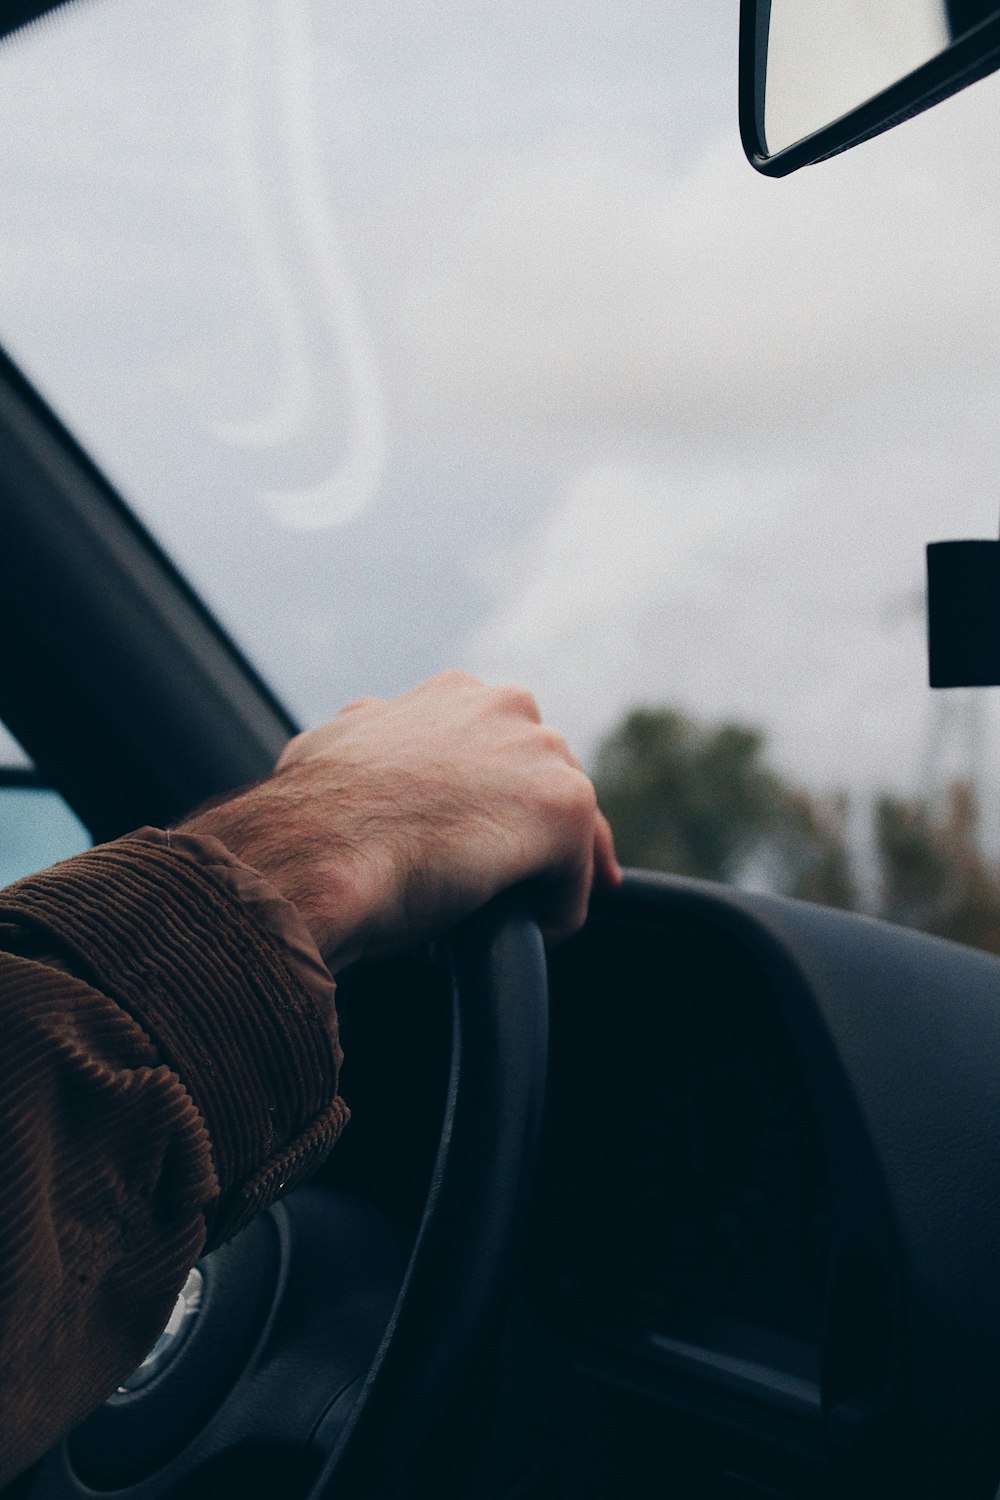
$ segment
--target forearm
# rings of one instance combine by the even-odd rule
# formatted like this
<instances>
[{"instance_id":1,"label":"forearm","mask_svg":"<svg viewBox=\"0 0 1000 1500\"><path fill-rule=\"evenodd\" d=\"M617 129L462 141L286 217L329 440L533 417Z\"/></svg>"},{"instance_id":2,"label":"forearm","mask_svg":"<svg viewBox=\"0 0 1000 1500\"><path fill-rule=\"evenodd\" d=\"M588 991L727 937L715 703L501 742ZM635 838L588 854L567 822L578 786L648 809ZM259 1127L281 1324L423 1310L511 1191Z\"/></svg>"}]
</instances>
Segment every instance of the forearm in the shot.
<instances>
[{"instance_id":1,"label":"forearm","mask_svg":"<svg viewBox=\"0 0 1000 1500\"><path fill-rule=\"evenodd\" d=\"M19 1232L0 1249L0 1357L4 1360L1 1481L127 1375L161 1327L188 1268L201 1248L228 1236L321 1159L347 1117L336 1091L339 1054L330 978L319 954L335 969L364 956L386 956L434 939L503 890L521 884L547 940L559 941L583 925L593 881L612 886L622 878L592 787L562 737L542 724L536 702L519 687L490 688L464 673L443 673L394 701L359 700L330 723L292 739L271 778L197 813L171 835L150 831L95 850L0 893L0 929L5 929L0 1055L10 1085L0 1172L0 1210Z\"/></svg>"}]
</instances>

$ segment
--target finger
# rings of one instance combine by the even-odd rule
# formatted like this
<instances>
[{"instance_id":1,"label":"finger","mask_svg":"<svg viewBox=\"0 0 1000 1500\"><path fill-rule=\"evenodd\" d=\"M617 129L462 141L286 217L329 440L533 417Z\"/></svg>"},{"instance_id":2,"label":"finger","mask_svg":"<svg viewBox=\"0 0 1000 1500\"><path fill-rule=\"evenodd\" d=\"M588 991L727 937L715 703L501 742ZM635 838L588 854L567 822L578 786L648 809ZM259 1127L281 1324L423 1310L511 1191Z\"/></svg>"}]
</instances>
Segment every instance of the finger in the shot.
<instances>
[{"instance_id":1,"label":"finger","mask_svg":"<svg viewBox=\"0 0 1000 1500\"><path fill-rule=\"evenodd\" d=\"M564 763L580 773L589 783L589 778L578 760L571 750L565 738L560 732L545 724L540 724L531 731L533 744L544 754Z\"/></svg>"},{"instance_id":2,"label":"finger","mask_svg":"<svg viewBox=\"0 0 1000 1500\"><path fill-rule=\"evenodd\" d=\"M593 878L593 847L592 842L578 859L562 871L548 876L542 884L535 914L547 947L557 946L580 930L586 921Z\"/></svg>"},{"instance_id":3,"label":"finger","mask_svg":"<svg viewBox=\"0 0 1000 1500\"><path fill-rule=\"evenodd\" d=\"M599 809L596 814L594 838L594 883L615 889L622 883L624 876L616 854L613 831L606 817Z\"/></svg>"}]
</instances>

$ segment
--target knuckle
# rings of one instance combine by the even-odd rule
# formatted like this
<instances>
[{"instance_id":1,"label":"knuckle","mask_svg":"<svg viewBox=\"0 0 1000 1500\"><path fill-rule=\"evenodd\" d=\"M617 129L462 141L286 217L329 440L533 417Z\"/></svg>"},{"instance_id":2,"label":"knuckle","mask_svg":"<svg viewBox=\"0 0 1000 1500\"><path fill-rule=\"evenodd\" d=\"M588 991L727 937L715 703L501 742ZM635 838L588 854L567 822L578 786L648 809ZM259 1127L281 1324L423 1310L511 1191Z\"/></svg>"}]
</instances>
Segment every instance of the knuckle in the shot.
<instances>
[{"instance_id":1,"label":"knuckle","mask_svg":"<svg viewBox=\"0 0 1000 1500\"><path fill-rule=\"evenodd\" d=\"M502 685L494 690L495 700L500 708L531 720L536 723L541 723L541 714L537 701L532 693L524 687L514 683Z\"/></svg>"},{"instance_id":2,"label":"knuckle","mask_svg":"<svg viewBox=\"0 0 1000 1500\"><path fill-rule=\"evenodd\" d=\"M480 680L463 669L451 667L442 670L429 679L429 683L443 687L452 688L465 687L479 687L483 685Z\"/></svg>"},{"instance_id":3,"label":"knuckle","mask_svg":"<svg viewBox=\"0 0 1000 1500\"><path fill-rule=\"evenodd\" d=\"M552 814L564 820L572 829L584 824L589 830L595 819L597 810L596 797L593 786L584 773L567 763L564 770L560 770L552 777L549 788L549 797Z\"/></svg>"},{"instance_id":4,"label":"knuckle","mask_svg":"<svg viewBox=\"0 0 1000 1500\"><path fill-rule=\"evenodd\" d=\"M574 816L580 820L591 824L595 821L597 813L597 803L595 790L589 779L583 772L575 771L573 779L573 790L570 799Z\"/></svg>"},{"instance_id":5,"label":"knuckle","mask_svg":"<svg viewBox=\"0 0 1000 1500\"><path fill-rule=\"evenodd\" d=\"M546 725L541 725L539 732L539 744L546 753L553 755L575 767L575 762L570 750L568 743L562 733Z\"/></svg>"}]
</instances>

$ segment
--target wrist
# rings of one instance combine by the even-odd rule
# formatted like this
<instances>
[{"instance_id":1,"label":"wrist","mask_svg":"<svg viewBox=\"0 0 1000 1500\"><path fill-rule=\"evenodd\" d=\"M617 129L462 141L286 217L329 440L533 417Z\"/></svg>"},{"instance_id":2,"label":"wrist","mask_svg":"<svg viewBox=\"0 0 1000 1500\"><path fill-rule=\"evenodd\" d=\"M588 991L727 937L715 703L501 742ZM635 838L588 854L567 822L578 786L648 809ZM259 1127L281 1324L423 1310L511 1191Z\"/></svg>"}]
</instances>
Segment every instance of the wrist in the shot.
<instances>
[{"instance_id":1,"label":"wrist","mask_svg":"<svg viewBox=\"0 0 1000 1500\"><path fill-rule=\"evenodd\" d=\"M318 834L314 817L283 778L275 778L192 815L179 826L182 831L216 837L234 857L257 872L278 894L293 905L332 973L364 955L373 927L372 913L378 909L378 881L371 852L353 846L334 832Z\"/></svg>"}]
</instances>

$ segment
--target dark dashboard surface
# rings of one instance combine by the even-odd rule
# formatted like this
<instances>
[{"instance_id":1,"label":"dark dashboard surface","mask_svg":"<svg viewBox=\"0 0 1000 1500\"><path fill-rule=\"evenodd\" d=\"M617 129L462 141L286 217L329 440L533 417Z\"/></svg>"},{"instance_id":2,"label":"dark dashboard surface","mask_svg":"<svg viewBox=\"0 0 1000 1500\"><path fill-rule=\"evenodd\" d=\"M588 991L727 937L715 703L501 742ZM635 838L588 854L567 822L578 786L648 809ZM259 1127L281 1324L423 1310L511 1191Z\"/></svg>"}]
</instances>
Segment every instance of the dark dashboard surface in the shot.
<instances>
[{"instance_id":1,"label":"dark dashboard surface","mask_svg":"<svg viewBox=\"0 0 1000 1500\"><path fill-rule=\"evenodd\" d=\"M585 931L551 959L552 1016L549 1108L527 1259L529 1303L575 1367L612 1386L646 1392L652 1404L641 1435L662 1474L687 1446L686 1494L741 1494L755 1483L774 1495L994 1497L1000 1470L1000 1308L992 1272L1000 1252L1000 1115L995 1104L1000 1055L1000 963L982 954L848 914L665 877L641 875L596 909Z\"/></svg>"},{"instance_id":2,"label":"dark dashboard surface","mask_svg":"<svg viewBox=\"0 0 1000 1500\"><path fill-rule=\"evenodd\" d=\"M581 943L554 958L549 1124L540 1178L536 1268L543 1302L570 1318L691 1340L698 1325L719 1331L728 1318L819 1346L830 1245L829 1181L820 1135L790 1039L768 979L732 938L707 921L691 917L668 936L641 924L619 927L615 947Z\"/></svg>"},{"instance_id":3,"label":"dark dashboard surface","mask_svg":"<svg viewBox=\"0 0 1000 1500\"><path fill-rule=\"evenodd\" d=\"M994 1500L1000 1468L1000 1282L1000 1112L1000 963L978 953L846 914L658 876L635 875L614 898L598 903L583 934L552 955L549 1093L541 1156L508 1340L507 1392L499 1421L504 1464L541 1441L547 1453L529 1500L600 1500L609 1495L824 1497ZM415 1224L435 1150L448 1044L448 987L439 965L408 961L343 977L344 1087L356 1119L330 1164L332 1178Z\"/></svg>"}]
</instances>

